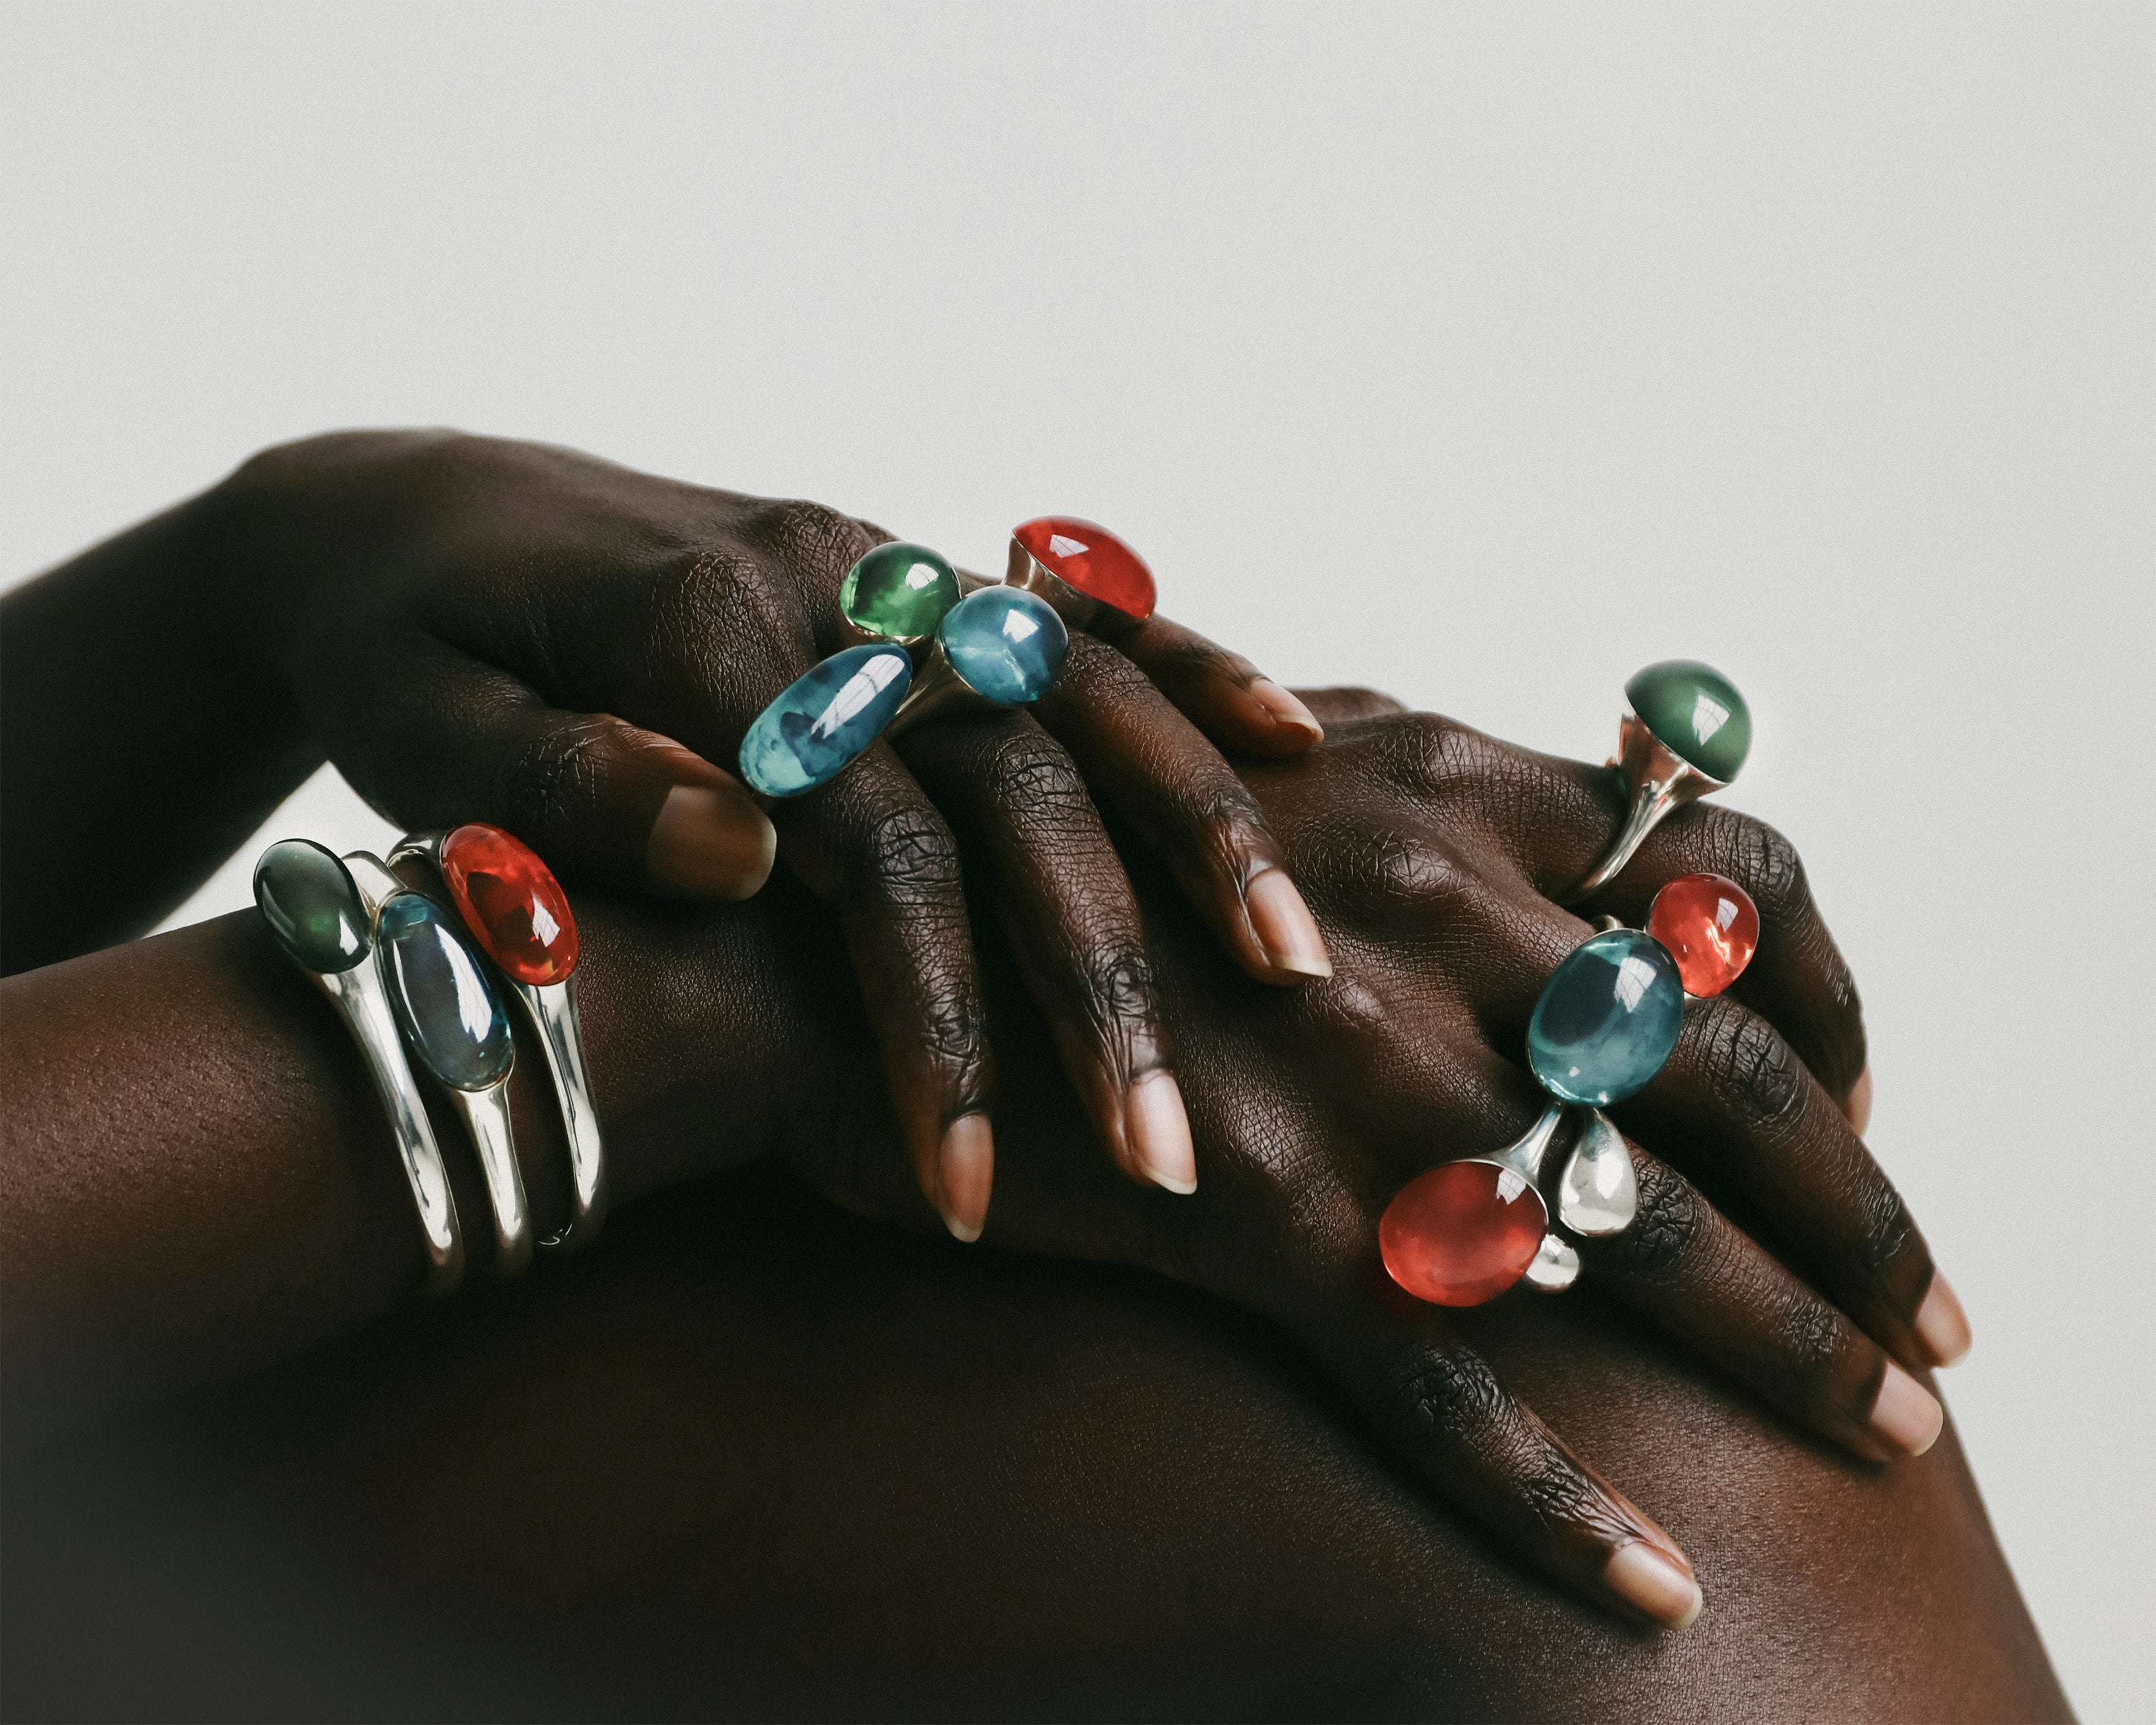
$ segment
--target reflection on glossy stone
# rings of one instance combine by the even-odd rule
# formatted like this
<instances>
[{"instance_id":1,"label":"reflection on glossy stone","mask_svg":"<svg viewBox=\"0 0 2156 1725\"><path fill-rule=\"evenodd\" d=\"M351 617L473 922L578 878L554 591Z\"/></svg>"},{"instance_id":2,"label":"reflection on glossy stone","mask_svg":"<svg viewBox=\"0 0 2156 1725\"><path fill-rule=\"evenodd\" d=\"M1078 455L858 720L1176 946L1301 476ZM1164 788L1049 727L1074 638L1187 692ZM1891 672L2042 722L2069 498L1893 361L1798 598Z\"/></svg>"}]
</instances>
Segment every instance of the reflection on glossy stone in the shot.
<instances>
[{"instance_id":1,"label":"reflection on glossy stone","mask_svg":"<svg viewBox=\"0 0 2156 1725\"><path fill-rule=\"evenodd\" d=\"M1068 636L1062 621L1045 602L1024 589L1001 585L982 589L968 597L945 618L939 634L942 649L952 666L968 687L989 700L1005 706L1030 703L1046 692L1060 674L1068 650Z\"/></svg>"},{"instance_id":2,"label":"reflection on glossy stone","mask_svg":"<svg viewBox=\"0 0 2156 1725\"><path fill-rule=\"evenodd\" d=\"M1527 1036L1528 1064L1544 1087L1563 1101L1602 1106L1622 1101L1645 1086L1661 1068L1675 1045L1682 1023L1684 993L1674 960L1661 943L1640 930L1616 929L1594 937L1567 957L1546 983L1531 1018Z\"/></svg>"},{"instance_id":3,"label":"reflection on glossy stone","mask_svg":"<svg viewBox=\"0 0 2156 1725\"><path fill-rule=\"evenodd\" d=\"M1074 517L1045 516L1027 521L1014 530L1014 537L1045 567L1071 588L1140 621L1150 616L1154 609L1156 588L1153 576L1143 559L1119 536L1095 523Z\"/></svg>"},{"instance_id":4,"label":"reflection on glossy stone","mask_svg":"<svg viewBox=\"0 0 2156 1725\"><path fill-rule=\"evenodd\" d=\"M1748 706L1738 691L1719 672L1698 661L1670 660L1645 667L1627 683L1625 693L1634 711L1666 747L1712 778L1725 782L1736 778L1748 756L1752 732Z\"/></svg>"},{"instance_id":5,"label":"reflection on glossy stone","mask_svg":"<svg viewBox=\"0 0 2156 1725\"><path fill-rule=\"evenodd\" d=\"M573 973L578 954L578 931L564 893L547 865L528 846L501 828L474 822L448 833L441 848L441 870L446 885L469 929L501 968L514 980L537 987L560 982Z\"/></svg>"},{"instance_id":6,"label":"reflection on glossy stone","mask_svg":"<svg viewBox=\"0 0 2156 1725\"><path fill-rule=\"evenodd\" d=\"M1757 949L1762 924L1755 905L1743 888L1723 876L1703 873L1679 876L1660 889L1650 908L1646 928L1672 953L1686 993L1707 999L1727 990L1745 970Z\"/></svg>"},{"instance_id":7,"label":"reflection on glossy stone","mask_svg":"<svg viewBox=\"0 0 2156 1725\"><path fill-rule=\"evenodd\" d=\"M483 1089L506 1075L514 1059L512 1035L500 998L480 960L446 911L420 894L407 892L389 899L381 908L378 922L384 976L400 1025L419 1061L444 1083L465 1090Z\"/></svg>"},{"instance_id":8,"label":"reflection on glossy stone","mask_svg":"<svg viewBox=\"0 0 2156 1725\"><path fill-rule=\"evenodd\" d=\"M287 839L270 845L258 860L252 881L259 911L283 950L299 965L319 973L335 973L351 969L368 954L370 917L343 861L322 846L304 839Z\"/></svg>"},{"instance_id":9,"label":"reflection on glossy stone","mask_svg":"<svg viewBox=\"0 0 2156 1725\"><path fill-rule=\"evenodd\" d=\"M850 622L866 634L899 641L922 639L933 635L947 614L960 602L960 586L953 567L941 554L927 547L906 542L895 542L873 548L855 564L843 581L839 597L840 608Z\"/></svg>"},{"instance_id":10,"label":"reflection on glossy stone","mask_svg":"<svg viewBox=\"0 0 2156 1725\"><path fill-rule=\"evenodd\" d=\"M1523 1274L1522 1281L1540 1292L1551 1293L1562 1292L1577 1281L1583 1266L1575 1248L1553 1232L1545 1234L1535 1255Z\"/></svg>"},{"instance_id":11,"label":"reflection on glossy stone","mask_svg":"<svg viewBox=\"0 0 2156 1725\"><path fill-rule=\"evenodd\" d=\"M1533 1261L1548 1224L1546 1209L1538 1194L1518 1173L1477 1159L1440 1165L1409 1182L1389 1204L1380 1220L1379 1240L1382 1259L1394 1281L1417 1298L1447 1307L1480 1305L1512 1286Z\"/></svg>"},{"instance_id":12,"label":"reflection on glossy stone","mask_svg":"<svg viewBox=\"0 0 2156 1725\"><path fill-rule=\"evenodd\" d=\"M802 794L833 778L873 742L890 721L911 683L912 667L906 651L891 645L870 644L845 649L826 659L780 693L752 725L741 747L739 762L743 778L759 792L777 798Z\"/></svg>"}]
</instances>

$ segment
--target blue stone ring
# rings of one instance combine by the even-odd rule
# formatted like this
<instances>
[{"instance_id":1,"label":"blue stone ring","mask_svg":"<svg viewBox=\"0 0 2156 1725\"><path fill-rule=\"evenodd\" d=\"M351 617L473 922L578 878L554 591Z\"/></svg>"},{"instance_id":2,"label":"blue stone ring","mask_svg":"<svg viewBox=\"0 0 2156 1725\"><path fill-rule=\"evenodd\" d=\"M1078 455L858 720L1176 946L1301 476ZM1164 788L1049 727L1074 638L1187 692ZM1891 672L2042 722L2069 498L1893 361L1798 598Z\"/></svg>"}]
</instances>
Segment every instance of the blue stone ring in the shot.
<instances>
[{"instance_id":1,"label":"blue stone ring","mask_svg":"<svg viewBox=\"0 0 2156 1725\"><path fill-rule=\"evenodd\" d=\"M465 937L454 912L409 887L371 853L354 852L343 860L374 920L377 964L404 1044L419 1066L440 1085L464 1123L480 1160L495 1224L496 1274L507 1278L527 1267L534 1245L528 1206L515 1148L506 1088L514 1068L514 1040L503 1002L484 961Z\"/></svg>"},{"instance_id":2,"label":"blue stone ring","mask_svg":"<svg viewBox=\"0 0 2156 1725\"><path fill-rule=\"evenodd\" d=\"M1024 589L990 585L958 601L943 613L919 674L901 640L865 642L830 655L781 692L751 724L738 755L742 778L757 791L775 798L802 795L831 780L880 736L898 732L938 712L961 707L1005 707L1031 703L1053 686L1068 655L1068 635L1061 619L1045 601Z\"/></svg>"}]
</instances>

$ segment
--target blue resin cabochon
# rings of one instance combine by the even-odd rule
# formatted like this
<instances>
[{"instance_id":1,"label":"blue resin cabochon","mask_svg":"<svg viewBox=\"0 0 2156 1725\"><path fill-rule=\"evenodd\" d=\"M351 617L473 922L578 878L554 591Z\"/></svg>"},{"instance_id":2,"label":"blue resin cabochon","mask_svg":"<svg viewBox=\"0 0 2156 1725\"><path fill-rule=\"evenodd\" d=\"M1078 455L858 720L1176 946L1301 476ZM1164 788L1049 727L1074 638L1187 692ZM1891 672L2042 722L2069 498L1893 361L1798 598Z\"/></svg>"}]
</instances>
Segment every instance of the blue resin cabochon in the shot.
<instances>
[{"instance_id":1,"label":"blue resin cabochon","mask_svg":"<svg viewBox=\"0 0 2156 1725\"><path fill-rule=\"evenodd\" d=\"M1627 1100L1650 1081L1670 1056L1683 1024L1684 994L1676 963L1659 942L1640 930L1615 929L1594 937L1566 957L1546 983L1531 1018L1527 1040L1530 1067L1544 1088L1563 1101L1604 1106Z\"/></svg>"},{"instance_id":2,"label":"blue resin cabochon","mask_svg":"<svg viewBox=\"0 0 2156 1725\"><path fill-rule=\"evenodd\" d=\"M939 632L942 649L952 666L968 687L988 700L1006 706L1034 702L1055 684L1068 655L1068 635L1061 619L1045 601L1023 588L998 586L978 589L946 614Z\"/></svg>"},{"instance_id":3,"label":"blue resin cabochon","mask_svg":"<svg viewBox=\"0 0 2156 1725\"><path fill-rule=\"evenodd\" d=\"M781 798L799 795L829 781L867 747L887 725L911 685L912 666L908 655L901 648L874 644L844 649L824 660L777 696L747 730L738 757L743 778L759 793Z\"/></svg>"},{"instance_id":4,"label":"blue resin cabochon","mask_svg":"<svg viewBox=\"0 0 2156 1725\"><path fill-rule=\"evenodd\" d=\"M481 961L449 912L423 895L407 892L391 898L382 906L377 919L383 975L399 1024L421 1063L444 1083L461 1090L482 1090L507 1075L513 1060L514 1040L501 1000Z\"/></svg>"}]
</instances>

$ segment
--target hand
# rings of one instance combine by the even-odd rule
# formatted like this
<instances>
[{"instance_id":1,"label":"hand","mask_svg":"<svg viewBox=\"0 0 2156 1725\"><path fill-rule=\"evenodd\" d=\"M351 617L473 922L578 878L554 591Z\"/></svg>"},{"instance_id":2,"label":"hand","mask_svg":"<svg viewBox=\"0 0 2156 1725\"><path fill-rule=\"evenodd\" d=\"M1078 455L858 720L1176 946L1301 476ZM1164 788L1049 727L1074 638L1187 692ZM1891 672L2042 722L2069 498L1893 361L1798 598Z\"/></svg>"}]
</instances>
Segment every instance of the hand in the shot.
<instances>
[{"instance_id":1,"label":"hand","mask_svg":"<svg viewBox=\"0 0 2156 1725\"><path fill-rule=\"evenodd\" d=\"M1275 1316L1353 1393L1387 1441L1441 1493L1568 1583L1666 1626L1686 1620L1697 1592L1675 1543L1507 1393L1469 1344L1490 1315L1424 1307L1389 1283L1376 1254L1377 1218L1402 1183L1439 1160L1491 1152L1519 1135L1542 1106L1522 1059L1525 1025L1544 979L1589 927L1550 898L1585 875L1623 813L1614 773L1522 752L1445 720L1399 713L1377 696L1311 696L1330 734L1306 758L1249 771L1289 864L1310 891L1339 968L1332 980L1293 995L1246 987L1142 870L1159 978L1206 1176L1199 1199L1183 1205L1099 1178L1019 1014L998 1017L998 1050L1014 1076L998 1106L1007 1153L990 1237L1026 1250L1130 1260ZM1922 1452L1943 1416L1912 1370L1948 1362L1966 1346L1966 1330L1913 1223L1839 1106L1865 1069L1856 994L1785 839L1747 816L1704 804L1672 817L1596 904L1639 918L1661 881L1704 869L1738 879L1763 912L1760 952L1732 997L1689 1003L1679 1047L1657 1080L1615 1116L1633 1142L1640 1214L1626 1235L1581 1244L1587 1278L1699 1350L1802 1425L1872 1461ZM789 1153L810 1178L851 1209L919 1219L844 1115L817 1110ZM954 722L916 761L926 783L964 771L975 742Z\"/></svg>"},{"instance_id":2,"label":"hand","mask_svg":"<svg viewBox=\"0 0 2156 1725\"><path fill-rule=\"evenodd\" d=\"M885 534L819 505L746 497L651 477L557 449L437 434L352 434L285 447L250 462L213 498L244 550L220 564L225 611L289 688L331 758L377 809L411 829L490 820L525 838L567 877L698 898L741 898L759 889L776 855L840 910L916 1177L955 1235L978 1235L993 1181L992 1072L950 812L980 838L985 882L1096 1132L1127 1175L1186 1193L1195 1179L1188 1133L1132 892L1088 792L1091 786L1168 865L1245 974L1280 984L1327 973L1326 952L1255 803L1214 745L1260 757L1296 754L1322 734L1301 705L1234 655L1159 618L1111 645L1078 635L1061 687L1034 713L1012 711L968 726L965 771L942 774L932 798L893 749L879 742L834 783L765 812L728 772L749 722L785 685L844 642L836 598L845 570Z\"/></svg>"}]
</instances>

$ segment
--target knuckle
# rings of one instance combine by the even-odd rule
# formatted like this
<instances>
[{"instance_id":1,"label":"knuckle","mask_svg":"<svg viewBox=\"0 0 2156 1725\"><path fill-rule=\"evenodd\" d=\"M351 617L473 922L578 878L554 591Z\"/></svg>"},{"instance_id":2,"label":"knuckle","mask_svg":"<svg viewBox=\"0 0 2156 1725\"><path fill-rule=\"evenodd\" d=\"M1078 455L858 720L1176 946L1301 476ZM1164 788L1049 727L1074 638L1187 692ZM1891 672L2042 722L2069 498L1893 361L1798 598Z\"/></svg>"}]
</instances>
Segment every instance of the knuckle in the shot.
<instances>
[{"instance_id":1,"label":"knuckle","mask_svg":"<svg viewBox=\"0 0 2156 1725\"><path fill-rule=\"evenodd\" d=\"M1707 851L1721 871L1745 887L1767 920L1784 924L1809 901L1809 887L1801 857L1794 844L1778 829L1756 819L1732 810L1710 807Z\"/></svg>"},{"instance_id":2,"label":"knuckle","mask_svg":"<svg viewBox=\"0 0 2156 1725\"><path fill-rule=\"evenodd\" d=\"M1409 794L1426 801L1443 801L1482 783L1503 768L1500 746L1484 733L1444 716L1425 713L1402 713L1373 721L1383 772L1389 779Z\"/></svg>"},{"instance_id":3,"label":"knuckle","mask_svg":"<svg viewBox=\"0 0 2156 1725\"><path fill-rule=\"evenodd\" d=\"M1928 1263L1912 1218L1892 1184L1874 1171L1858 1197L1855 1246L1860 1262L1875 1278L1882 1279L1915 1248ZM1928 1275L1920 1285L1928 1286Z\"/></svg>"},{"instance_id":4,"label":"knuckle","mask_svg":"<svg viewBox=\"0 0 2156 1725\"><path fill-rule=\"evenodd\" d=\"M1072 760L1052 738L1028 725L998 740L983 766L983 780L993 805L1022 816L1028 823L1068 831L1093 813L1090 797Z\"/></svg>"},{"instance_id":5,"label":"knuckle","mask_svg":"<svg viewBox=\"0 0 2156 1725\"><path fill-rule=\"evenodd\" d=\"M788 499L761 502L748 512L743 525L744 537L788 568L835 582L869 547L868 535L854 519L829 506L804 500Z\"/></svg>"},{"instance_id":6,"label":"knuckle","mask_svg":"<svg viewBox=\"0 0 2156 1725\"><path fill-rule=\"evenodd\" d=\"M960 855L949 828L929 809L908 804L895 808L876 817L869 825L862 850L865 868L886 893L906 903L948 902L956 899L961 889Z\"/></svg>"},{"instance_id":7,"label":"knuckle","mask_svg":"<svg viewBox=\"0 0 2156 1725\"><path fill-rule=\"evenodd\" d=\"M1689 1256L1702 1224L1702 1199L1690 1183L1664 1164L1650 1160L1644 1165L1635 1165L1638 1178L1637 1204L1633 1223L1618 1239L1626 1272L1635 1280L1645 1282L1668 1281L1676 1276Z\"/></svg>"},{"instance_id":8,"label":"knuckle","mask_svg":"<svg viewBox=\"0 0 2156 1725\"><path fill-rule=\"evenodd\" d=\"M1792 1119L1803 1105L1805 1076L1786 1042L1767 1022L1724 996L1711 1001L1701 1014L1700 1046L1708 1083L1719 1102L1741 1111L1758 1126L1774 1127Z\"/></svg>"},{"instance_id":9,"label":"knuckle","mask_svg":"<svg viewBox=\"0 0 2156 1725\"><path fill-rule=\"evenodd\" d=\"M1109 945L1090 955L1086 968L1087 995L1105 1027L1150 1026L1157 1018L1153 975L1148 958L1140 947L1119 942Z\"/></svg>"},{"instance_id":10,"label":"knuckle","mask_svg":"<svg viewBox=\"0 0 2156 1725\"><path fill-rule=\"evenodd\" d=\"M1439 913L1456 904L1471 890L1471 880L1451 847L1435 837L1389 827L1351 839L1337 866L1373 902L1413 911Z\"/></svg>"},{"instance_id":11,"label":"knuckle","mask_svg":"<svg viewBox=\"0 0 2156 1725\"><path fill-rule=\"evenodd\" d=\"M726 641L780 640L806 634L798 614L760 559L735 548L708 547L665 557L650 583L650 621L654 637L668 655L695 660Z\"/></svg>"},{"instance_id":12,"label":"knuckle","mask_svg":"<svg viewBox=\"0 0 2156 1725\"><path fill-rule=\"evenodd\" d=\"M1838 1315L1817 1298L1801 1290L1793 1290L1775 1320L1774 1332L1782 1370L1799 1382L1820 1391L1839 1381L1849 1337L1846 1326Z\"/></svg>"},{"instance_id":13,"label":"knuckle","mask_svg":"<svg viewBox=\"0 0 2156 1725\"><path fill-rule=\"evenodd\" d=\"M531 737L508 752L501 763L495 789L498 806L504 809L511 829L539 833L565 824L598 800L609 727L606 720L594 716L558 726Z\"/></svg>"},{"instance_id":14,"label":"knuckle","mask_svg":"<svg viewBox=\"0 0 2156 1725\"><path fill-rule=\"evenodd\" d=\"M1468 1440L1502 1420L1510 1400L1493 1371L1480 1357L1463 1348L1429 1348L1411 1353L1395 1367L1389 1389L1409 1436L1420 1440L1449 1444Z\"/></svg>"}]
</instances>

